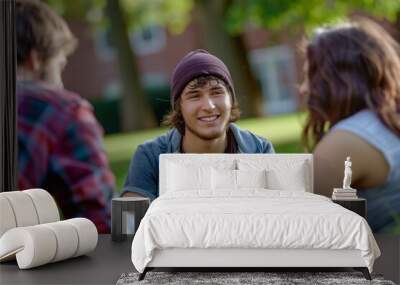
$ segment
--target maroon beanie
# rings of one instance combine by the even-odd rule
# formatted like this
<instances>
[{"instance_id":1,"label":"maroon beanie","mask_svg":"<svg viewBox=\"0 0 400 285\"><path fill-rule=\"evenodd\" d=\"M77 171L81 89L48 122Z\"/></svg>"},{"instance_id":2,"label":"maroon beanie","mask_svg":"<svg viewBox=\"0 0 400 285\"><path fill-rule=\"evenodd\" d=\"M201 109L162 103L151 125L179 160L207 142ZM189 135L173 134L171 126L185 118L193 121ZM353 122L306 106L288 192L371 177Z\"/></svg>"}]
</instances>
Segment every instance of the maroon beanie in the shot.
<instances>
[{"instance_id":1,"label":"maroon beanie","mask_svg":"<svg viewBox=\"0 0 400 285\"><path fill-rule=\"evenodd\" d=\"M177 65L173 73L171 85L171 103L173 110L175 103L188 83L198 77L212 75L224 81L229 87L232 94L232 102L235 103L235 97L234 88L231 76L228 69L224 63L218 58L204 50L197 49L199 50L192 51L185 55Z\"/></svg>"}]
</instances>

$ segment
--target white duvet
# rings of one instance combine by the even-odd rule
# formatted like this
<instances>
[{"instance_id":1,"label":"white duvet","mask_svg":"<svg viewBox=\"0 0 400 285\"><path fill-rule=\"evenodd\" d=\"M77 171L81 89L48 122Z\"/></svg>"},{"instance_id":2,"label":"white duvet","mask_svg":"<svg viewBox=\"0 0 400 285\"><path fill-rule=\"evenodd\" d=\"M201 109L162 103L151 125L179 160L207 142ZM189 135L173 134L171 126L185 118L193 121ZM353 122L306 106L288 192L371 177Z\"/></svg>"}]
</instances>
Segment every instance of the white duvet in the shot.
<instances>
[{"instance_id":1,"label":"white duvet","mask_svg":"<svg viewBox=\"0 0 400 285\"><path fill-rule=\"evenodd\" d=\"M141 222L132 244L132 261L136 269L141 273L152 258L155 249L175 248L271 248L278 249L282 248L321 249L358 249L371 273L374 261L381 254L366 220L354 213L334 203L327 198L319 195L297 191L284 191L260 189L250 189L232 192L220 192L218 197L202 192L201 196L197 191L174 192L165 194L154 201Z\"/></svg>"}]
</instances>

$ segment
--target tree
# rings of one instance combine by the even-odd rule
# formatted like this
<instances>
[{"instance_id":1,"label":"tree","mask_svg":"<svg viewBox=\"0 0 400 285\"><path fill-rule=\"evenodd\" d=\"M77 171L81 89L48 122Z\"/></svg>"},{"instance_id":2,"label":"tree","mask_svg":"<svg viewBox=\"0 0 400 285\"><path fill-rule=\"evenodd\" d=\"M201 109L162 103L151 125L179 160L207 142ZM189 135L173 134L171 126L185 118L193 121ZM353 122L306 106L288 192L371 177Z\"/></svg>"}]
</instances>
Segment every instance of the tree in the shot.
<instances>
[{"instance_id":1,"label":"tree","mask_svg":"<svg viewBox=\"0 0 400 285\"><path fill-rule=\"evenodd\" d=\"M215 50L234 68L233 74L235 79L235 83L241 83L247 80L247 86L253 85L253 91L244 88L240 90L249 100L248 104L244 104L249 115L256 115L260 114L259 106L261 101L260 93L254 87L255 83L251 78L251 72L249 68L249 64L244 62L246 52L240 39L240 35L249 23L257 27L265 28L273 34L284 33L294 36L308 32L321 25L345 19L354 11L363 11L373 16L384 17L392 22L396 20L398 27L400 23L400 0L394 0L295 0L254 0L250 1L244 0L226 0L222 1L198 0L197 3L199 10L203 14L200 18L200 22L204 29L202 34L207 33L204 37L204 42L210 49ZM233 36L228 40L226 32ZM240 80L240 76L245 78Z\"/></svg>"},{"instance_id":2,"label":"tree","mask_svg":"<svg viewBox=\"0 0 400 285\"><path fill-rule=\"evenodd\" d=\"M117 55L119 66L121 82L123 92L120 109L121 111L122 127L124 132L153 127L157 126L154 114L144 93L140 80L140 75L135 57L131 48L127 26L123 12L120 5L119 0L107 0L106 11L110 21L110 29L114 44L117 50Z\"/></svg>"},{"instance_id":3,"label":"tree","mask_svg":"<svg viewBox=\"0 0 400 285\"><path fill-rule=\"evenodd\" d=\"M250 64L247 58L247 52L240 35L231 35L226 28L225 21L226 13L231 1L227 0L216 1L210 0L197 0L196 3L194 17L197 21L201 30L201 41L205 48L222 59L229 69L232 75L236 93L242 111L244 116L262 116L262 102L261 89L252 72Z\"/></svg>"},{"instance_id":4,"label":"tree","mask_svg":"<svg viewBox=\"0 0 400 285\"><path fill-rule=\"evenodd\" d=\"M110 29L114 45L117 52L117 57L119 64L121 84L122 86L122 97L120 109L123 131L130 131L157 126L154 114L149 104L142 87L138 65L129 40L129 33L150 25L157 24L167 26L171 31L176 33L181 32L190 19L190 11L192 7L192 0L154 0L150 1L138 0L133 1L121 0L79 0L74 1L60 0L46 0L47 3L55 9L67 19L87 19L97 28Z\"/></svg>"},{"instance_id":5,"label":"tree","mask_svg":"<svg viewBox=\"0 0 400 285\"><path fill-rule=\"evenodd\" d=\"M284 32L293 35L303 34L304 30L309 31L319 25L345 18L353 11L365 11L374 16L385 17L391 21L400 19L400 0L394 0L254 0L250 1L242 0L107 0L108 6L109 24L116 25L113 33L120 63L122 84L124 88L123 121L132 122L140 121L139 125L131 126L126 126L126 129L147 127L152 124L143 125L142 123L151 122L151 118L145 120L146 99L141 89L138 70L134 56L128 47L128 32L136 30L149 25L156 24L165 26L174 33L181 33L190 21L193 14L201 30L200 37L204 47L222 59L230 69L236 89L238 99L245 116L261 116L261 95L260 88L252 73L245 48L241 36L244 29L249 23L267 29L272 33ZM97 9L104 6L106 0L83 0L77 1L55 0L46 0L60 10L64 10L64 14L80 14L76 11L88 11L86 15Z\"/></svg>"},{"instance_id":6,"label":"tree","mask_svg":"<svg viewBox=\"0 0 400 285\"><path fill-rule=\"evenodd\" d=\"M394 22L400 11L400 0L299 0L295 1L289 0L254 0L250 1L240 0L233 0L227 12L227 25L229 30L233 33L241 32L246 24L250 22L257 26L267 28L273 31L283 31L291 33L297 33L303 30L310 31L314 28L321 25L345 19L354 11L363 11L373 16L384 17L390 21Z\"/></svg>"},{"instance_id":7,"label":"tree","mask_svg":"<svg viewBox=\"0 0 400 285\"><path fill-rule=\"evenodd\" d=\"M345 18L353 11L365 11L374 16L383 16L391 20L399 19L400 7L400 0L327 0L323 1L319 0L254 0L250 1L244 0L196 0L194 16L201 30L201 37L204 47L221 58L227 64L231 71L241 108L245 116L258 116L262 114L261 104L262 100L260 89L253 75L241 35L245 27L250 23L256 26L268 29L271 33L279 33L283 31L287 34L294 35L302 34L304 30L310 31L317 26Z\"/></svg>"},{"instance_id":8,"label":"tree","mask_svg":"<svg viewBox=\"0 0 400 285\"><path fill-rule=\"evenodd\" d=\"M121 80L124 91L122 103L123 125L123 130L126 131L155 127L156 123L155 117L144 94L140 81L140 74L138 71L137 63L129 42L129 31L133 31L151 25L159 24L168 26L171 31L178 32L188 23L188 12L191 8L191 1L185 0L157 0L149 1L139 0L133 1L121 0L107 0L106 10L110 24L111 31L118 54Z\"/></svg>"}]
</instances>

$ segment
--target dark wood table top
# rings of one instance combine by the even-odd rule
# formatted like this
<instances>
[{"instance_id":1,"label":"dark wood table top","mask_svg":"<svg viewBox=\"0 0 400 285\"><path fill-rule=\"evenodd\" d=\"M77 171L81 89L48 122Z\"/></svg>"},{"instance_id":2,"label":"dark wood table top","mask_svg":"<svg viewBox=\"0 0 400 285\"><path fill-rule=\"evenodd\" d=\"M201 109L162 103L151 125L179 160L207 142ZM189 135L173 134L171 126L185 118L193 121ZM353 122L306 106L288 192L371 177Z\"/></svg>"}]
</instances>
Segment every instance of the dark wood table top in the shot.
<instances>
[{"instance_id":1,"label":"dark wood table top","mask_svg":"<svg viewBox=\"0 0 400 285\"><path fill-rule=\"evenodd\" d=\"M131 239L121 242L111 242L111 235L100 235L96 249L87 255L74 258L54 263L47 264L42 266L26 270L19 270L16 261L8 262L0 264L0 285L17 284L115 284L123 272L131 272L135 270L131 261Z\"/></svg>"},{"instance_id":2,"label":"dark wood table top","mask_svg":"<svg viewBox=\"0 0 400 285\"><path fill-rule=\"evenodd\" d=\"M131 238L123 242L111 242L111 235L99 235L99 241L96 249L88 255L45 265L36 268L25 270L19 270L15 261L0 264L0 285L17 284L115 284L122 273L131 272L135 270L131 261ZM375 261L374 273L378 273L383 274L385 278L393 281L396 283L400 283L400 236L376 235L375 237L383 255Z\"/></svg>"}]
</instances>

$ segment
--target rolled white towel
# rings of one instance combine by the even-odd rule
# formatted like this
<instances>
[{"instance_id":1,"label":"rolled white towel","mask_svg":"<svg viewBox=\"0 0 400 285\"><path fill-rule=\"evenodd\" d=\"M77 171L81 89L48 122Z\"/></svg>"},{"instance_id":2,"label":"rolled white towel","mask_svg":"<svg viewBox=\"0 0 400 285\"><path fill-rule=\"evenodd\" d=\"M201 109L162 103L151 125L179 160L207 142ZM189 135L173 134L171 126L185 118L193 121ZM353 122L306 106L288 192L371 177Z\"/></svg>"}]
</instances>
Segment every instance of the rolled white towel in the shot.
<instances>
[{"instance_id":1,"label":"rolled white towel","mask_svg":"<svg viewBox=\"0 0 400 285\"><path fill-rule=\"evenodd\" d=\"M5 197L9 202L15 217L17 227L22 227L36 225L40 222L39 221L38 216L33 202L29 195L20 191L13 191L11 192L1 192L1 196Z\"/></svg>"},{"instance_id":2,"label":"rolled white towel","mask_svg":"<svg viewBox=\"0 0 400 285\"><path fill-rule=\"evenodd\" d=\"M85 218L72 218L74 219L65 220L65 222L71 224L75 229L78 234L78 246L76 251L73 257L76 257L87 253L95 249L97 245L98 239L98 234L97 229L93 222Z\"/></svg>"},{"instance_id":3,"label":"rolled white towel","mask_svg":"<svg viewBox=\"0 0 400 285\"><path fill-rule=\"evenodd\" d=\"M17 226L15 217L13 211L13 210L9 201L5 196L0 195L0 237L6 232L10 229L14 228Z\"/></svg>"},{"instance_id":4,"label":"rolled white towel","mask_svg":"<svg viewBox=\"0 0 400 285\"><path fill-rule=\"evenodd\" d=\"M73 219L32 226L14 228L7 231L0 239L0 261L9 260L16 257L18 265L20 269L26 269L36 267L47 263L54 262L85 254L95 249L98 239L98 235L96 227L90 220L83 218L75 218Z\"/></svg>"},{"instance_id":5,"label":"rolled white towel","mask_svg":"<svg viewBox=\"0 0 400 285\"><path fill-rule=\"evenodd\" d=\"M26 269L42 265L50 262L56 254L57 246L55 235L49 228L38 225L33 226L13 228L5 233L0 239L0 261L13 259L16 255L17 262L20 269Z\"/></svg>"},{"instance_id":6,"label":"rolled white towel","mask_svg":"<svg viewBox=\"0 0 400 285\"><path fill-rule=\"evenodd\" d=\"M34 225L59 221L60 217L56 203L52 196L46 191L42 189L28 189L30 190L5 192L0 193L0 237L7 231L15 227L33 226Z\"/></svg>"},{"instance_id":7,"label":"rolled white towel","mask_svg":"<svg viewBox=\"0 0 400 285\"><path fill-rule=\"evenodd\" d=\"M43 227L49 228L54 234L56 238L57 247L56 248L56 252L51 262L56 262L62 260L67 259L74 256L78 248L78 241L79 239L77 231L75 229L71 228L71 224L64 221L62 222L58 222L43 224Z\"/></svg>"},{"instance_id":8,"label":"rolled white towel","mask_svg":"<svg viewBox=\"0 0 400 285\"><path fill-rule=\"evenodd\" d=\"M55 201L53 197L46 191L42 189L29 189L21 192L29 195L33 202L39 219L39 224L43 224L48 223L55 222L60 220L59 212Z\"/></svg>"}]
</instances>

